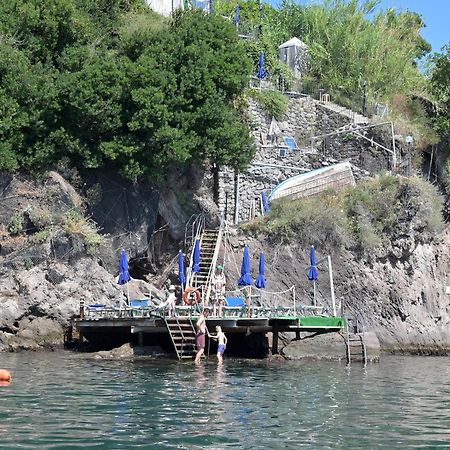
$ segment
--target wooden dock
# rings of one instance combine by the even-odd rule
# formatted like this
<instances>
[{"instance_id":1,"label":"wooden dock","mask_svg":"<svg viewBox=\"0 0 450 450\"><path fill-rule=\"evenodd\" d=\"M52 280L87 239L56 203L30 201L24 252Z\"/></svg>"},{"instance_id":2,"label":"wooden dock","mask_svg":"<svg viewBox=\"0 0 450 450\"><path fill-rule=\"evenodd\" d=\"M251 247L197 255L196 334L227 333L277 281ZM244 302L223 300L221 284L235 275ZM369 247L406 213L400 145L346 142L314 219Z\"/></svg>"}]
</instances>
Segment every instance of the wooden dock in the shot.
<instances>
[{"instance_id":1,"label":"wooden dock","mask_svg":"<svg viewBox=\"0 0 450 450\"><path fill-rule=\"evenodd\" d=\"M163 343L172 342L175 352L179 358L191 357L195 349L195 325L199 312L192 309L188 311L184 309L176 311L176 316L171 318L159 314L153 310L141 308L120 310L107 308L100 308L95 311L90 311L82 317L73 320L73 326L83 338L92 343L104 343L105 346L134 341L142 345L145 339L147 344L156 345ZM311 314L305 315L288 308L254 308L250 311L246 308L224 308L223 317L210 317L206 318L207 327L211 334L215 334L215 328L218 324L230 339L236 338L240 335L248 336L252 334L265 335L272 332L272 354L278 353L278 334L287 332L296 333L299 337L301 332L315 333L336 332L344 329L346 325L346 318Z\"/></svg>"}]
</instances>

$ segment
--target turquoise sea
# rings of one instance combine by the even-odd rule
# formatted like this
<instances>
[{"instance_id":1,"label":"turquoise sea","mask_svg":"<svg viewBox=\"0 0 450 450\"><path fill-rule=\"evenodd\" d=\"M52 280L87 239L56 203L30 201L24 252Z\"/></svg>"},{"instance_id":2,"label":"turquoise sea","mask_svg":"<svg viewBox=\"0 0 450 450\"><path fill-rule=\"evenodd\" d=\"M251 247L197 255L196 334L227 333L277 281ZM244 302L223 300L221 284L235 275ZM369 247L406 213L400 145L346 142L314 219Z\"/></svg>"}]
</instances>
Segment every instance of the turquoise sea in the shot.
<instances>
[{"instance_id":1,"label":"turquoise sea","mask_svg":"<svg viewBox=\"0 0 450 450\"><path fill-rule=\"evenodd\" d=\"M0 368L11 369L14 379L10 386L0 387L0 449L222 449L226 448L247 449L376 449L450 448L450 366L448 358L384 356L379 364L346 366L342 363L314 362L276 362L230 359L218 367L213 357L198 366L190 363L167 360L116 361L96 360L84 354L56 352L40 353L0 354Z\"/></svg>"}]
</instances>

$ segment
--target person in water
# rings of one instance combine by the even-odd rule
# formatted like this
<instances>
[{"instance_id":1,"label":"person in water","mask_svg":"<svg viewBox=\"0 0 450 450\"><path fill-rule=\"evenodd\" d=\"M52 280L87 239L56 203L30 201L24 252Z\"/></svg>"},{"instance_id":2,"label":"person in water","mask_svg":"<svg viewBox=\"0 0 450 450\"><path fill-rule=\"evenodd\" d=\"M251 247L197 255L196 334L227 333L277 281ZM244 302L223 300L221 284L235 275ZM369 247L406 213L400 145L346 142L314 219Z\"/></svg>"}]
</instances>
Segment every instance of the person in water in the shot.
<instances>
[{"instance_id":1,"label":"person in water","mask_svg":"<svg viewBox=\"0 0 450 450\"><path fill-rule=\"evenodd\" d=\"M196 339L197 353L195 357L195 363L199 363L201 358L204 353L206 336L206 318L208 317L209 311L207 310L203 310L198 319L196 323L197 330Z\"/></svg>"},{"instance_id":2,"label":"person in water","mask_svg":"<svg viewBox=\"0 0 450 450\"><path fill-rule=\"evenodd\" d=\"M227 340L227 338L220 326L216 326L216 335L211 337L218 341L217 360L220 365L223 361L223 355L226 348Z\"/></svg>"}]
</instances>

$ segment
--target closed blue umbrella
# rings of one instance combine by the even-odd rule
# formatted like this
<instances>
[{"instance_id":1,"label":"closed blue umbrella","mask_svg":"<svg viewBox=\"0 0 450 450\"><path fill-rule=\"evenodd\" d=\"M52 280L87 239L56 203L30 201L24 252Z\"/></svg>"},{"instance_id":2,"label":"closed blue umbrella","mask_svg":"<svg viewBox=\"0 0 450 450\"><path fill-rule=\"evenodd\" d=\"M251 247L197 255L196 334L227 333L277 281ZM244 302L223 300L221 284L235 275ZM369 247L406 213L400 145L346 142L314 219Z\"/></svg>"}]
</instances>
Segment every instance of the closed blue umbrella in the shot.
<instances>
[{"instance_id":1,"label":"closed blue umbrella","mask_svg":"<svg viewBox=\"0 0 450 450\"><path fill-rule=\"evenodd\" d=\"M186 281L185 273L184 260L184 256L181 250L180 249L178 257L179 271L179 277L178 277L181 287L183 287Z\"/></svg>"},{"instance_id":2,"label":"closed blue umbrella","mask_svg":"<svg viewBox=\"0 0 450 450\"><path fill-rule=\"evenodd\" d=\"M267 73L265 69L265 57L264 52L261 51L259 60L259 64L258 69L257 76L260 80L265 78L267 77Z\"/></svg>"},{"instance_id":3,"label":"closed blue umbrella","mask_svg":"<svg viewBox=\"0 0 450 450\"><path fill-rule=\"evenodd\" d=\"M241 286L249 286L253 284L253 278L252 278L250 273L251 269L250 262L250 256L249 249L247 245L245 245L242 263L241 270L241 276L238 281L238 285Z\"/></svg>"},{"instance_id":4,"label":"closed blue umbrella","mask_svg":"<svg viewBox=\"0 0 450 450\"><path fill-rule=\"evenodd\" d=\"M310 268L308 274L308 279L311 281L316 281L318 278L318 270L316 266L316 255L314 246L311 246L310 255Z\"/></svg>"},{"instance_id":5,"label":"closed blue umbrella","mask_svg":"<svg viewBox=\"0 0 450 450\"><path fill-rule=\"evenodd\" d=\"M237 5L235 11L234 23L237 25L241 24L240 23L240 9L239 5Z\"/></svg>"},{"instance_id":6,"label":"closed blue umbrella","mask_svg":"<svg viewBox=\"0 0 450 450\"><path fill-rule=\"evenodd\" d=\"M263 253L261 252L260 256L259 265L259 273L257 278L255 282L256 287L261 289L266 287L265 268L265 258Z\"/></svg>"},{"instance_id":7,"label":"closed blue umbrella","mask_svg":"<svg viewBox=\"0 0 450 450\"><path fill-rule=\"evenodd\" d=\"M264 214L268 213L270 209L270 207L267 195L265 191L264 190L261 194L262 201L263 211Z\"/></svg>"},{"instance_id":8,"label":"closed blue umbrella","mask_svg":"<svg viewBox=\"0 0 450 450\"><path fill-rule=\"evenodd\" d=\"M317 262L316 261L316 255L314 246L311 246L310 255L310 268L308 274L308 279L313 282L313 301L315 307L316 305L316 281L318 278L318 270L316 266Z\"/></svg>"},{"instance_id":9,"label":"closed blue umbrella","mask_svg":"<svg viewBox=\"0 0 450 450\"><path fill-rule=\"evenodd\" d=\"M213 7L214 9L213 1L215 0L209 0L209 14L212 14L213 12Z\"/></svg>"},{"instance_id":10,"label":"closed blue umbrella","mask_svg":"<svg viewBox=\"0 0 450 450\"><path fill-rule=\"evenodd\" d=\"M120 258L119 271L119 275L117 283L120 285L123 285L130 281L131 277L129 273L129 269L127 257L125 250L122 250Z\"/></svg>"},{"instance_id":11,"label":"closed blue umbrella","mask_svg":"<svg viewBox=\"0 0 450 450\"><path fill-rule=\"evenodd\" d=\"M196 239L194 248L193 261L193 269L192 269L194 273L198 273L200 270L200 259L201 261L200 254L200 240L198 239Z\"/></svg>"},{"instance_id":12,"label":"closed blue umbrella","mask_svg":"<svg viewBox=\"0 0 450 450\"><path fill-rule=\"evenodd\" d=\"M119 267L119 276L117 282L120 285L124 285L128 283L131 279L127 257L125 250L122 250L120 258ZM127 296L128 304L130 299L128 284L127 286Z\"/></svg>"}]
</instances>

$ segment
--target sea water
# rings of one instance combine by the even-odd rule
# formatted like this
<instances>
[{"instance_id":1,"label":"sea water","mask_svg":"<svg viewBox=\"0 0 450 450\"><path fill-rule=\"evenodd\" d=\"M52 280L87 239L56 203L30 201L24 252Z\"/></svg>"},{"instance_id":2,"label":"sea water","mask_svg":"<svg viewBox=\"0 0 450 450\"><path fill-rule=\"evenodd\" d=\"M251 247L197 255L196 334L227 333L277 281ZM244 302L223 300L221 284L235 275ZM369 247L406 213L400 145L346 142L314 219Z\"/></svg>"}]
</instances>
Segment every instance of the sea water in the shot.
<instances>
[{"instance_id":1,"label":"sea water","mask_svg":"<svg viewBox=\"0 0 450 450\"><path fill-rule=\"evenodd\" d=\"M380 363L347 367L344 363L302 362L226 359L223 365L218 366L212 357L198 365L170 360L98 360L85 354L56 352L0 354L0 368L10 369L14 381L8 386L0 387L0 449L219 449L226 448L249 449L294 449L299 448L322 449L375 449L450 448L450 366L448 358L384 356Z\"/></svg>"}]
</instances>

